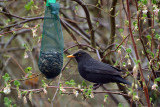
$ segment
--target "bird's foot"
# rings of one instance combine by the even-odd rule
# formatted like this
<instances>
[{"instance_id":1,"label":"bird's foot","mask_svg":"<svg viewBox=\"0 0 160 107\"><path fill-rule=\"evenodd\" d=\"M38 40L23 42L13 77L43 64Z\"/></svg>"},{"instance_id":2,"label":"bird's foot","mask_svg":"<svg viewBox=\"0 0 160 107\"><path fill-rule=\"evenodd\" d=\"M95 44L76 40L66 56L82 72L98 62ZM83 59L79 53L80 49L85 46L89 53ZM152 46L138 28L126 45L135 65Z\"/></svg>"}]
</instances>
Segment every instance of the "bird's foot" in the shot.
<instances>
[{"instance_id":1,"label":"bird's foot","mask_svg":"<svg viewBox=\"0 0 160 107\"><path fill-rule=\"evenodd\" d=\"M95 90L104 84L100 83L97 83L93 85L93 90Z\"/></svg>"}]
</instances>

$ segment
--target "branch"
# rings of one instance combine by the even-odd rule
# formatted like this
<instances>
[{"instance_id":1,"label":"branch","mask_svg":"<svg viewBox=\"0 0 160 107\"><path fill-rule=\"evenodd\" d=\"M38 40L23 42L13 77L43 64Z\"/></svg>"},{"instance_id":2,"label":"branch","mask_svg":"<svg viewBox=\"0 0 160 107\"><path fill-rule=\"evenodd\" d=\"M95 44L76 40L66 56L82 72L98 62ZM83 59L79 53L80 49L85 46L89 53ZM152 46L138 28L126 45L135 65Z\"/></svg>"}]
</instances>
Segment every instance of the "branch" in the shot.
<instances>
[{"instance_id":1,"label":"branch","mask_svg":"<svg viewBox=\"0 0 160 107\"><path fill-rule=\"evenodd\" d=\"M91 46L95 48L96 46L95 38L94 31L94 30L92 26L90 15L88 10L84 3L83 4L82 0L71 0L76 2L80 5L81 5L84 10L85 14L86 14L86 18L88 23L89 29L91 33L90 39L91 41Z\"/></svg>"},{"instance_id":2,"label":"branch","mask_svg":"<svg viewBox=\"0 0 160 107\"><path fill-rule=\"evenodd\" d=\"M139 38L140 40L145 54L149 62L150 60L150 59L146 50L146 48L144 44L144 42L142 38L143 34L141 31L140 25L141 15L141 11L137 16L138 20L138 24ZM152 70L152 73L154 77L154 79L157 77L152 65L151 63L151 65L149 64ZM136 0L136 6L138 12L138 4Z\"/></svg>"},{"instance_id":3,"label":"branch","mask_svg":"<svg viewBox=\"0 0 160 107\"><path fill-rule=\"evenodd\" d=\"M114 43L115 35L116 26L115 21L115 12L117 1L118 0L113 0L112 3L110 14L111 14L110 17L110 23L111 29L110 38L109 42L110 40L109 45Z\"/></svg>"},{"instance_id":4,"label":"branch","mask_svg":"<svg viewBox=\"0 0 160 107\"><path fill-rule=\"evenodd\" d=\"M65 89L78 90L76 91L83 92L84 89L81 89L77 87L65 87L51 86L46 86L46 88L56 88L60 89L60 88ZM129 94L125 94L121 92L115 91L116 92L110 91L92 91L94 94L99 93L107 93L121 95L130 97L127 95ZM24 89L19 89L21 91L25 91L34 92L38 92L36 91L40 92L38 91L43 91L44 88L41 88L37 89L32 89L28 90ZM64 94L72 94L74 93L61 92ZM17 88L13 87L11 87L11 89L17 90Z\"/></svg>"},{"instance_id":5,"label":"branch","mask_svg":"<svg viewBox=\"0 0 160 107\"><path fill-rule=\"evenodd\" d=\"M3 28L2 29L2 30L13 27L14 26L15 26L28 22L39 19L43 19L45 17L36 17L32 18L27 18L26 20L19 22L16 23L5 27Z\"/></svg>"},{"instance_id":6,"label":"branch","mask_svg":"<svg viewBox=\"0 0 160 107\"><path fill-rule=\"evenodd\" d=\"M134 48L136 56L136 60L140 60L139 56L135 42L134 37L132 33L131 26L131 18L130 11L129 2L130 1L126 0L127 6L128 17L129 25L129 30L131 38ZM144 76L142 70L141 63L138 63L139 67L140 74L142 79L144 92L145 92L145 95L148 107L150 107L150 101L147 87L145 81Z\"/></svg>"},{"instance_id":7,"label":"branch","mask_svg":"<svg viewBox=\"0 0 160 107\"><path fill-rule=\"evenodd\" d=\"M6 12L0 11L0 13L2 13L9 16L17 18L24 20L28 19L26 18L20 17Z\"/></svg>"}]
</instances>

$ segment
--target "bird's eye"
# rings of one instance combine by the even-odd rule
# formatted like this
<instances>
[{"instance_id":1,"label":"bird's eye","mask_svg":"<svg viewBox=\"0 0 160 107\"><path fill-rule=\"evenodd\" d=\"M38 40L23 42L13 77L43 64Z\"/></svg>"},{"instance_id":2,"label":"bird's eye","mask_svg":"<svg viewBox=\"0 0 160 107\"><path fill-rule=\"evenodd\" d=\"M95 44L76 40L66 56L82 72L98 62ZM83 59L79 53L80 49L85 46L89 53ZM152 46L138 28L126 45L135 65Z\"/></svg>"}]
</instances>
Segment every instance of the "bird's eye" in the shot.
<instances>
[{"instance_id":1,"label":"bird's eye","mask_svg":"<svg viewBox=\"0 0 160 107\"><path fill-rule=\"evenodd\" d=\"M81 56L80 52L78 55L79 56Z\"/></svg>"}]
</instances>

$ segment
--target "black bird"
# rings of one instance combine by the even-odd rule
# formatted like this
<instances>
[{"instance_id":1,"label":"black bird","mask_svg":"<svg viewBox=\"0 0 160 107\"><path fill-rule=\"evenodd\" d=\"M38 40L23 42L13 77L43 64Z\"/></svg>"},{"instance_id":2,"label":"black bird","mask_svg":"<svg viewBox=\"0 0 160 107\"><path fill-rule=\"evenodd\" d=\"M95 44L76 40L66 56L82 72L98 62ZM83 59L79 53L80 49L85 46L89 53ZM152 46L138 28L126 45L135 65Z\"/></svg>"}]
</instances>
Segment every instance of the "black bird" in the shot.
<instances>
[{"instance_id":1,"label":"black bird","mask_svg":"<svg viewBox=\"0 0 160 107\"><path fill-rule=\"evenodd\" d=\"M118 71L122 71L121 70L110 65L99 61L94 59L87 53L81 50L77 52L72 55L69 55L66 57L73 58L73 56L76 60L78 64L78 70L81 76L86 80L97 84L94 85L95 89L97 88L105 83L113 82L126 84L131 85L131 83L121 77L121 73Z\"/></svg>"}]
</instances>

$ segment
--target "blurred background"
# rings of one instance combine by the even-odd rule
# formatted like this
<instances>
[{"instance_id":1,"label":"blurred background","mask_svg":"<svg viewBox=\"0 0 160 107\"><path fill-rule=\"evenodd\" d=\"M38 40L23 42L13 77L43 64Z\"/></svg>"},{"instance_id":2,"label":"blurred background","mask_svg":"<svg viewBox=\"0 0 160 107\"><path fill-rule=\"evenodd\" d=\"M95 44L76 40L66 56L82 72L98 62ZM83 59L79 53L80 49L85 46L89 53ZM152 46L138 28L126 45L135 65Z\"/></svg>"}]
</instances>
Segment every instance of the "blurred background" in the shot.
<instances>
[{"instance_id":1,"label":"blurred background","mask_svg":"<svg viewBox=\"0 0 160 107\"><path fill-rule=\"evenodd\" d=\"M127 87L119 84L113 83L106 84L96 90L92 90L93 83L87 82L79 75L76 61L73 59L71 60L65 56L75 53L78 49L82 49L89 53L92 57L96 59L112 65L123 70L123 76L127 80L133 83L139 84L139 86L143 85L141 79L137 66L139 62L136 60L136 56L132 39L131 41L130 33L128 29L129 24L126 0L84 0L86 1L78 0L57 0L60 4L60 11L59 16L61 20L64 42L64 55L63 70L61 74L55 78L51 80L46 79L44 75L40 74L38 67L38 61L40 50L43 27L43 18L45 10L46 0L0 0L0 93L0 107L6 106L44 107L44 106L48 107L52 106L57 107L104 107L108 106L117 107L128 107L132 104L134 106L146 106L147 104L143 90L139 91L133 90L133 87ZM133 35L139 56L146 84L148 89L149 99L153 106L160 106L159 91L158 87L160 79L159 76L160 58L160 39L159 22L160 18L159 11L159 2L154 0L150 1L144 0L129 0L129 4L131 16L130 15ZM92 92L86 92L79 89L88 89ZM123 92L126 95L118 95ZM119 92L116 94L112 94L112 92ZM60 87L59 91L56 87ZM105 90L109 90L109 92L105 92Z\"/></svg>"}]
</instances>

